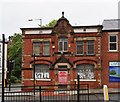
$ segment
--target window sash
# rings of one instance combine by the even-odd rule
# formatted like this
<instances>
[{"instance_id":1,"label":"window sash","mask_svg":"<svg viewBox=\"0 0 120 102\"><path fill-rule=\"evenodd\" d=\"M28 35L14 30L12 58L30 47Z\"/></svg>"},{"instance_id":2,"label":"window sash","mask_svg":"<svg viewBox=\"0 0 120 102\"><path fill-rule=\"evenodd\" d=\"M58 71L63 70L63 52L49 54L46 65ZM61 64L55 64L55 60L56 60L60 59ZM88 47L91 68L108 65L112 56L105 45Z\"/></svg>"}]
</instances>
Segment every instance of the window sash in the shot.
<instances>
[{"instance_id":1,"label":"window sash","mask_svg":"<svg viewBox=\"0 0 120 102\"><path fill-rule=\"evenodd\" d=\"M109 35L109 50L112 51L117 51L117 35ZM113 40L112 38L113 36Z\"/></svg>"},{"instance_id":2,"label":"window sash","mask_svg":"<svg viewBox=\"0 0 120 102\"><path fill-rule=\"evenodd\" d=\"M77 54L80 55L78 54L83 54L83 41L79 41L75 44L77 44L76 47L76 54Z\"/></svg>"},{"instance_id":3,"label":"window sash","mask_svg":"<svg viewBox=\"0 0 120 102\"><path fill-rule=\"evenodd\" d=\"M87 54L89 55L93 55L94 53L94 41L87 41Z\"/></svg>"},{"instance_id":4,"label":"window sash","mask_svg":"<svg viewBox=\"0 0 120 102\"><path fill-rule=\"evenodd\" d=\"M40 42L34 42L33 45L33 54L39 55L40 53Z\"/></svg>"},{"instance_id":5,"label":"window sash","mask_svg":"<svg viewBox=\"0 0 120 102\"><path fill-rule=\"evenodd\" d=\"M50 43L48 42L43 42L43 55L49 55L50 53Z\"/></svg>"},{"instance_id":6,"label":"window sash","mask_svg":"<svg viewBox=\"0 0 120 102\"><path fill-rule=\"evenodd\" d=\"M68 38L59 38L58 41L58 51L62 52L66 52L68 49Z\"/></svg>"}]
</instances>

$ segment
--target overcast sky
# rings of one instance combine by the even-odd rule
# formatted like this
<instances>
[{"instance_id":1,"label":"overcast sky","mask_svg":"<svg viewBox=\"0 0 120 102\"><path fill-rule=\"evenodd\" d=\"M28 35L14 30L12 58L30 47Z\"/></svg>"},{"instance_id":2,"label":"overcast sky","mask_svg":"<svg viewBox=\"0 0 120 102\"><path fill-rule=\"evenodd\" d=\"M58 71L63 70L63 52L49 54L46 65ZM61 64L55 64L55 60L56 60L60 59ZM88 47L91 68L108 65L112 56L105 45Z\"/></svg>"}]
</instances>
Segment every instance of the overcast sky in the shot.
<instances>
[{"instance_id":1,"label":"overcast sky","mask_svg":"<svg viewBox=\"0 0 120 102\"><path fill-rule=\"evenodd\" d=\"M48 24L48 23L54 19L58 19L61 17L62 13L63 10L65 14L65 16L69 21L71 25L78 25L76 26L85 25L95 25L102 24L103 20L106 19L117 19L118 17L118 1L120 0L0 0L0 39L2 38L2 34L4 33L7 39L8 36L14 35L14 33L21 33L20 27L33 26L38 26L39 22L38 20L30 21L27 20L30 19L42 19L42 25Z\"/></svg>"}]
</instances>

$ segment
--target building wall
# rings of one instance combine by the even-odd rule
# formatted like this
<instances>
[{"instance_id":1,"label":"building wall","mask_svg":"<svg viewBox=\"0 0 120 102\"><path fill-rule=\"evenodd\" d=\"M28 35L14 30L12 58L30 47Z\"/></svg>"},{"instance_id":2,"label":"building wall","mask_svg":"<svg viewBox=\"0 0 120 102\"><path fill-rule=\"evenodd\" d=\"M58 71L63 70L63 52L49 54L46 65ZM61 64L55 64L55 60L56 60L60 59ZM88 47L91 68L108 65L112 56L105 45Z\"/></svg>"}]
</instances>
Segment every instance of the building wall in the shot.
<instances>
[{"instance_id":1,"label":"building wall","mask_svg":"<svg viewBox=\"0 0 120 102\"><path fill-rule=\"evenodd\" d=\"M108 85L108 87L113 87L111 88L118 87L119 87L119 82L110 82L109 79L109 62L116 62L120 61L119 57L120 55L120 39L119 41L120 37L120 33L116 31L117 32L113 32L107 31L108 32L103 32L102 35L102 70L103 68L102 73L102 84L104 85ZM118 50L116 51L109 51L109 35L112 34L117 34L118 38L117 40L118 42Z\"/></svg>"},{"instance_id":2,"label":"building wall","mask_svg":"<svg viewBox=\"0 0 120 102\"><path fill-rule=\"evenodd\" d=\"M33 85L33 67L34 63L33 52L33 42L40 42L40 55L35 57L35 64L45 64L49 65L49 74L50 78L48 79L36 79L37 81L36 85L56 85L60 84L58 82L59 74L58 74L60 70L65 71L67 71L67 84L75 84L77 79L76 70L76 66L82 64L90 64L95 66L94 68L95 78L93 79L80 79L80 83L87 83L91 86L89 87L97 88L102 86L101 75L101 37L101 33L100 33L102 28L101 26L79 27L75 28L70 25L68 20L64 18L60 18L62 19L59 19L55 27L53 28L51 28L51 33L45 34L31 34L36 30L38 31L42 29L43 28L35 29L33 28L29 30L30 29L22 29L23 40L22 59L22 68L23 66L22 73L22 84L25 86ZM64 52L63 54L58 51L58 38L62 38L63 37L67 37L68 39L68 50L65 54ZM84 51L83 55L76 55L76 42L81 40L84 41ZM44 42L45 41L49 41L50 43L50 55L48 56L43 56L43 46L42 42ZM94 55L87 55L87 44L86 42L91 40L94 41ZM63 65L67 66L67 68L63 70L63 69L58 68L59 66L63 66ZM25 33L29 31L29 35L28 33ZM86 28L86 31L83 30ZM77 31L74 30L77 29ZM69 88L68 85L67 88ZM52 47L54 46L55 48Z\"/></svg>"}]
</instances>

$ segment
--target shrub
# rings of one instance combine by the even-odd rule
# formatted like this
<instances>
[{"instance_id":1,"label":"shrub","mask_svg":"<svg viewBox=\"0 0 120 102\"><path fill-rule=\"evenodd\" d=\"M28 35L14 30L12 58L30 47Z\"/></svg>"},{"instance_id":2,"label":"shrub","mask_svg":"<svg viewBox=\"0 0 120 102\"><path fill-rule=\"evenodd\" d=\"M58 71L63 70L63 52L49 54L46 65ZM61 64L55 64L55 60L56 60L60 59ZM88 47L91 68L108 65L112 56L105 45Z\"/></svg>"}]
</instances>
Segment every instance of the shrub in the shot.
<instances>
[{"instance_id":1,"label":"shrub","mask_svg":"<svg viewBox=\"0 0 120 102\"><path fill-rule=\"evenodd\" d=\"M11 83L16 83L17 77L13 76L11 76Z\"/></svg>"}]
</instances>

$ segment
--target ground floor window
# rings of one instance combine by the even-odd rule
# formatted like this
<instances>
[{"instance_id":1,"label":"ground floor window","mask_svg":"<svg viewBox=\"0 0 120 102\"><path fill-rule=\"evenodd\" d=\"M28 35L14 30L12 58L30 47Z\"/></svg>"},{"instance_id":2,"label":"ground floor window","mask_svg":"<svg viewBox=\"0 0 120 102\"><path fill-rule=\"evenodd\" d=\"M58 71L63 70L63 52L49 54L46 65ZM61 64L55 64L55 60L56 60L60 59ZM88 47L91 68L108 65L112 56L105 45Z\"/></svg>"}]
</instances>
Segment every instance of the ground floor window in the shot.
<instances>
[{"instance_id":1,"label":"ground floor window","mask_svg":"<svg viewBox=\"0 0 120 102\"><path fill-rule=\"evenodd\" d=\"M39 65L35 65L35 78L38 79L49 79L49 65L43 64L37 64Z\"/></svg>"},{"instance_id":2,"label":"ground floor window","mask_svg":"<svg viewBox=\"0 0 120 102\"><path fill-rule=\"evenodd\" d=\"M80 79L94 79L95 78L94 71L94 65L88 64L81 64L76 66L77 71L76 75L78 75L79 73Z\"/></svg>"}]
</instances>

